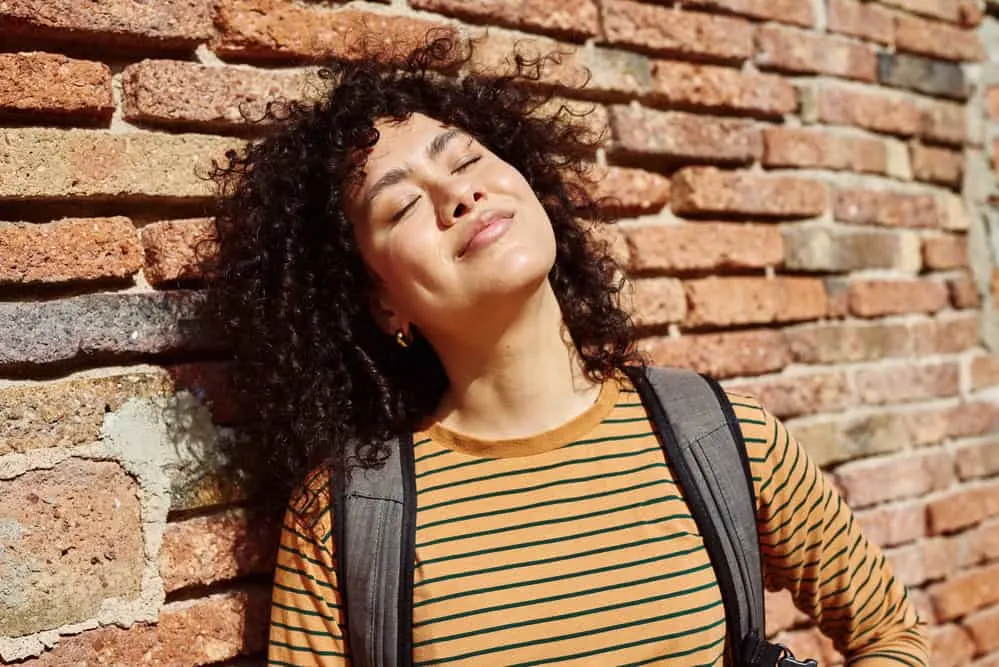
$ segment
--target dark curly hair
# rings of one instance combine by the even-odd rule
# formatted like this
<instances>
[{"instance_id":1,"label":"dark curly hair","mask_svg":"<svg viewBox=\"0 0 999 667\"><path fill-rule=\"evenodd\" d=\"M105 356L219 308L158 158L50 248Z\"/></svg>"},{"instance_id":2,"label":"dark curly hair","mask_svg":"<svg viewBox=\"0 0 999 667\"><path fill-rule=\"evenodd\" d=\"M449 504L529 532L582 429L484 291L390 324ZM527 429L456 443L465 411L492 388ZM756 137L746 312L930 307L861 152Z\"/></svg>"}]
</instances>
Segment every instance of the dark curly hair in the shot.
<instances>
[{"instance_id":1,"label":"dark curly hair","mask_svg":"<svg viewBox=\"0 0 999 667\"><path fill-rule=\"evenodd\" d=\"M568 332L580 353L587 377L599 382L618 369L642 364L635 350L631 320L618 304L623 275L606 248L587 229L601 219L600 207L589 193L588 166L596 145L591 133L567 107L549 105L553 93L539 85L544 66L558 55L530 60L518 56L512 71L499 75L443 76L441 70L460 71L469 60L475 44L429 35L426 44L392 67L373 60L327 65L318 74L330 87L319 101L270 104L267 135L240 153L232 151L212 175L221 193L215 221L218 249L211 269L210 304L235 353L231 381L241 416L237 445L229 455L248 478L243 483L281 502L308 471L325 461L345 468L378 466L387 453L384 440L412 429L435 408L449 382L435 352L416 330L413 344L403 351L376 325L366 298L373 280L358 251L352 227L342 209L348 180L363 166L365 153L377 142L376 119L405 119L416 111L467 132L523 174L550 217L558 247L550 277Z\"/></svg>"}]
</instances>

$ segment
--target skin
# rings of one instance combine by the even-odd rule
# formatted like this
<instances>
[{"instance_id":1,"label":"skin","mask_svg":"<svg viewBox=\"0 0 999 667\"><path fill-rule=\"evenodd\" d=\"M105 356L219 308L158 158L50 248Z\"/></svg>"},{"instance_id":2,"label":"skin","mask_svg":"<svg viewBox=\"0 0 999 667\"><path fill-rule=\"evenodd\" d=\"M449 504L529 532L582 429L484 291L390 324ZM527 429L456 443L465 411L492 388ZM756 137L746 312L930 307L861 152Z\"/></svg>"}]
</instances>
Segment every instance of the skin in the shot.
<instances>
[{"instance_id":1,"label":"skin","mask_svg":"<svg viewBox=\"0 0 999 667\"><path fill-rule=\"evenodd\" d=\"M496 440L526 436L551 429L584 411L595 400L600 388L584 377L577 351L565 332L561 312L547 277L554 262L556 245L551 223L536 195L520 173L468 135L419 113L402 122L378 121L379 140L369 154L362 175L349 192L345 210L353 225L363 258L379 284L371 299L372 312L387 335L417 327L438 353L451 384L433 418L453 430L484 439ZM503 220L495 223L503 233L463 254L469 236L486 214L502 214ZM488 229L480 241L497 229Z\"/></svg>"}]
</instances>

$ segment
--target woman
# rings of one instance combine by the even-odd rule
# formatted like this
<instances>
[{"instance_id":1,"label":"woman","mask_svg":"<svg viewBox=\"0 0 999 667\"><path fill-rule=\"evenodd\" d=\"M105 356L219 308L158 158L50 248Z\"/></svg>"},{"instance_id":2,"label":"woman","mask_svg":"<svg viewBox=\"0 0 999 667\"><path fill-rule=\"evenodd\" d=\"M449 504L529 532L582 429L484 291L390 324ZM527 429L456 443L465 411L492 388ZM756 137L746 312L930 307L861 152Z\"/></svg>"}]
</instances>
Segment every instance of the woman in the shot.
<instances>
[{"instance_id":1,"label":"woman","mask_svg":"<svg viewBox=\"0 0 999 667\"><path fill-rule=\"evenodd\" d=\"M586 162L594 147L565 110L543 114L544 96L523 82L539 76L543 62L519 63L517 75L451 80L433 73L460 60L455 44L438 38L394 70L363 62L323 71L333 84L327 96L315 105L292 105L275 132L217 173L228 195L217 219L223 275L215 294L234 343L242 398L253 408L242 453L271 473L271 490L299 482L285 516L274 585L269 650L274 665L344 665L350 661L333 536L330 471L377 467L394 436L413 434L417 498L417 533L413 613L413 664L723 664L726 616L703 541L666 462L649 418L625 371L641 367L629 318L619 307L620 270L582 222L599 220L599 209L586 189ZM730 395L749 452L767 586L787 589L848 657L869 664L927 664L927 643L915 613L877 548L865 540L845 506L783 425L750 397Z\"/></svg>"}]
</instances>

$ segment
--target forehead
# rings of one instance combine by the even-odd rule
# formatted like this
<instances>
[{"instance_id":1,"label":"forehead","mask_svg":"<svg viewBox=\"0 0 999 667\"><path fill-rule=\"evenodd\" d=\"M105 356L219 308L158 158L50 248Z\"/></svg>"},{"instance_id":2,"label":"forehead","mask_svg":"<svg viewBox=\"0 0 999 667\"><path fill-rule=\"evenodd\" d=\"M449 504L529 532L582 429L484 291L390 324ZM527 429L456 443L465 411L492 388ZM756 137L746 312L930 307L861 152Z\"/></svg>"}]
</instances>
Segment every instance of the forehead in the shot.
<instances>
[{"instance_id":1,"label":"forehead","mask_svg":"<svg viewBox=\"0 0 999 667\"><path fill-rule=\"evenodd\" d=\"M446 125L421 113L414 113L405 120L381 119L375 122L374 126L379 134L379 138L367 157L368 175L380 167L389 168L393 166L390 162L401 162L407 157L415 155L424 150L431 141L442 132L451 129Z\"/></svg>"}]
</instances>

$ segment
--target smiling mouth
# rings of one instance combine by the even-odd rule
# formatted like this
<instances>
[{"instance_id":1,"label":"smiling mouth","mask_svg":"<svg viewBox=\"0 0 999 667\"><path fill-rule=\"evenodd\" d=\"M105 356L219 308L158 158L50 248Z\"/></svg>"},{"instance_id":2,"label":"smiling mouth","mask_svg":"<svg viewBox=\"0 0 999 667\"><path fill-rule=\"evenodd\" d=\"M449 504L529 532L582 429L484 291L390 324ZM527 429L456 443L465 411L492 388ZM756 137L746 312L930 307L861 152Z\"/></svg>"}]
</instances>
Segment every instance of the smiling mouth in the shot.
<instances>
[{"instance_id":1,"label":"smiling mouth","mask_svg":"<svg viewBox=\"0 0 999 667\"><path fill-rule=\"evenodd\" d=\"M490 211L472 224L474 228L471 234L457 255L459 259L470 253L491 243L503 235L511 223L514 213L507 211Z\"/></svg>"}]
</instances>

